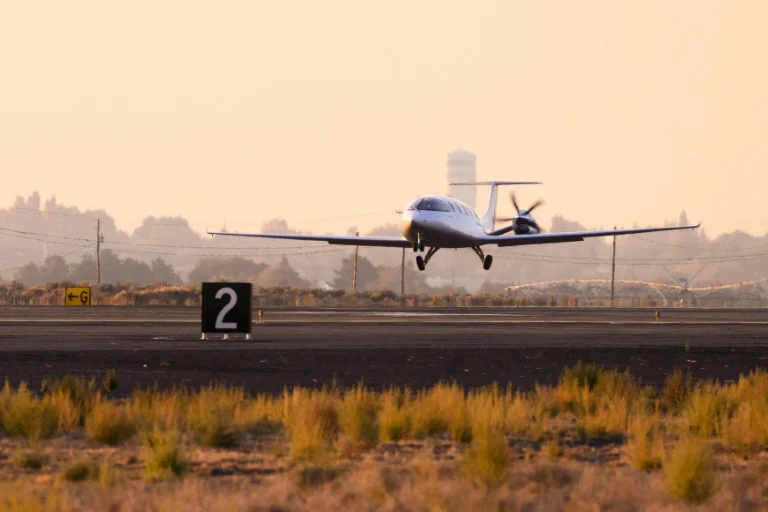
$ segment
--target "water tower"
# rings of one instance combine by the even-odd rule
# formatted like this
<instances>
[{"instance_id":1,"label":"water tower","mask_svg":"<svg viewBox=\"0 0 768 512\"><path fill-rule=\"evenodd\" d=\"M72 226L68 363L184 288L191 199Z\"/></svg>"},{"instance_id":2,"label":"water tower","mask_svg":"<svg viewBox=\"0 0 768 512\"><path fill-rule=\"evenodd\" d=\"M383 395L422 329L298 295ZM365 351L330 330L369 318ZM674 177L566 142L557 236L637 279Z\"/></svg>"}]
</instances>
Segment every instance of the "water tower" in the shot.
<instances>
[{"instance_id":1,"label":"water tower","mask_svg":"<svg viewBox=\"0 0 768 512\"><path fill-rule=\"evenodd\" d=\"M457 182L472 182L476 181L476 154L461 149L448 153L448 183ZM448 191L449 196L462 201L474 209L476 206L476 195L477 191L475 186L449 186Z\"/></svg>"}]
</instances>

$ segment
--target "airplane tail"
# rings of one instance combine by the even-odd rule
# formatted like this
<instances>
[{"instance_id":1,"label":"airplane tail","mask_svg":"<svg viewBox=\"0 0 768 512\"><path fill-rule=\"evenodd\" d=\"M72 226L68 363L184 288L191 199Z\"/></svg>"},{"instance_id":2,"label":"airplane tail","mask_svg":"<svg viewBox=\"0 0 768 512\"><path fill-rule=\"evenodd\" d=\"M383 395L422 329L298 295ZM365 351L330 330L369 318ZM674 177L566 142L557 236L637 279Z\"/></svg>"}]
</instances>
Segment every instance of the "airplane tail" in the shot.
<instances>
[{"instance_id":1,"label":"airplane tail","mask_svg":"<svg viewBox=\"0 0 768 512\"><path fill-rule=\"evenodd\" d=\"M488 208L485 214L481 219L484 231L489 233L495 230L495 226L497 199L498 187L500 185L526 185L543 184L540 182L524 182L502 181L484 181L480 182L461 182L449 183L449 185L465 185L469 186L484 185L488 185L491 187Z\"/></svg>"}]
</instances>

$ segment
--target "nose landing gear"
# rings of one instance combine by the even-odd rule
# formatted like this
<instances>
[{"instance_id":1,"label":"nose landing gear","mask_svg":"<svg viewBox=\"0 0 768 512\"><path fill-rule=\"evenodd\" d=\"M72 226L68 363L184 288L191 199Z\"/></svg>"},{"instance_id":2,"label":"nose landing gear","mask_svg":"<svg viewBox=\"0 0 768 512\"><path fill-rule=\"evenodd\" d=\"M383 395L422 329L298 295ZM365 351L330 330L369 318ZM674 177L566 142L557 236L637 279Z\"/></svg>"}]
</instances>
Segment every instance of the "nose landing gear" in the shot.
<instances>
[{"instance_id":1,"label":"nose landing gear","mask_svg":"<svg viewBox=\"0 0 768 512\"><path fill-rule=\"evenodd\" d=\"M413 244L413 252L424 252L424 243L422 239L421 241L420 235L416 235L418 236L417 242Z\"/></svg>"},{"instance_id":2,"label":"nose landing gear","mask_svg":"<svg viewBox=\"0 0 768 512\"><path fill-rule=\"evenodd\" d=\"M490 255L485 255L480 247L477 246L472 248L474 252L478 255L481 261L484 270L488 270L491 268L493 261L493 257Z\"/></svg>"}]
</instances>

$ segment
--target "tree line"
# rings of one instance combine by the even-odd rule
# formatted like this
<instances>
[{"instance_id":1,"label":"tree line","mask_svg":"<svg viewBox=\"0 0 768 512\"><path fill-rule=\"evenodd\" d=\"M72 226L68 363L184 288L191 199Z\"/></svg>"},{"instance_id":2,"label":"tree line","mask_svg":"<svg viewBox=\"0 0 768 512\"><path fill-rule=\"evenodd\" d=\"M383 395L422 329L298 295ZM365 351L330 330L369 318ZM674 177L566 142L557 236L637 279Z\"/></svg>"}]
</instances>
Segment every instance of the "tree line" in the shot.
<instances>
[{"instance_id":1,"label":"tree line","mask_svg":"<svg viewBox=\"0 0 768 512\"><path fill-rule=\"evenodd\" d=\"M171 265L159 257L147 263L129 257L121 258L112 250L106 249L100 252L101 276L103 283L131 282L140 285L153 283L180 284L196 284L207 281L246 281L262 287L296 287L305 288L322 286L333 289L352 289L354 257L350 256L341 261L341 266L334 271L334 278L328 283L317 283L304 278L290 264L286 256L273 266L240 257L221 257L199 258L185 281ZM50 256L41 264L29 263L15 272L14 280L30 287L50 282L95 282L97 262L92 254L83 256L79 262L68 263L59 255ZM400 290L401 267L376 266L364 257L359 257L357 272L357 290ZM406 269L406 280L410 292L425 292L432 291L410 262Z\"/></svg>"}]
</instances>

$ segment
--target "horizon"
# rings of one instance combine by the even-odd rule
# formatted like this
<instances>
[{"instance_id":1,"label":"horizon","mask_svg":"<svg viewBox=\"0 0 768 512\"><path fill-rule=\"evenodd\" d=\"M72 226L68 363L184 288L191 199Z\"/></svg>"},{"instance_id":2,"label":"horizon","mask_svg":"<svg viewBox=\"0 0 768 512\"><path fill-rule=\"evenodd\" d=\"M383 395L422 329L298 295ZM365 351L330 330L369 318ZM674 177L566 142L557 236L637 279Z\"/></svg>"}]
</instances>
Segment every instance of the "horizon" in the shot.
<instances>
[{"instance_id":1,"label":"horizon","mask_svg":"<svg viewBox=\"0 0 768 512\"><path fill-rule=\"evenodd\" d=\"M300 221L294 223L291 219L278 216L256 221L233 221L224 226L219 226L214 222L206 224L198 219L190 219L183 215L164 215L146 214L142 218L120 219L111 214L108 207L88 209L82 209L77 205L60 202L55 194L47 198L40 194L40 212L46 212L46 202L55 200L57 208L78 209L78 214L71 215L87 217L89 212L104 211L107 217L114 221L116 228L132 237L136 230L146 224L147 219L180 219L197 234L206 237L206 227L212 229L225 228L231 231L251 231L271 221L284 220L292 230L311 233L333 233L329 230L313 230L303 225ZM362 219L381 218L389 213L383 212L377 214L365 213L336 217L327 217L326 219L335 221L339 226L346 218L346 227L339 230L338 234L342 234L356 228L363 232L390 225L399 225L400 215L390 220L362 222L353 222ZM551 221L556 218L560 218L583 225L580 219L559 213L553 213L545 217L537 213L536 217L548 231L551 227ZM706 230L706 226L702 222L700 232L711 239L736 232L743 232L754 237L764 237L767 233L757 234L748 232L738 228L724 233L713 234ZM657 225L661 226L677 222L681 214L685 214L693 225L699 222L689 217L684 208L671 218L666 218ZM13 204L6 206L0 204L0 212L17 210ZM35 190L26 197L17 193L16 197L26 201L40 191ZM480 202L477 212L481 217L486 207ZM502 193L497 214L502 215L501 203L506 199ZM618 225L619 229L639 224L635 222L627 225ZM608 225L600 226L585 226L585 228L608 228ZM313 221L322 221L324 218L314 218ZM34 212L26 208L20 211ZM237 229L238 225L244 228Z\"/></svg>"}]
</instances>

